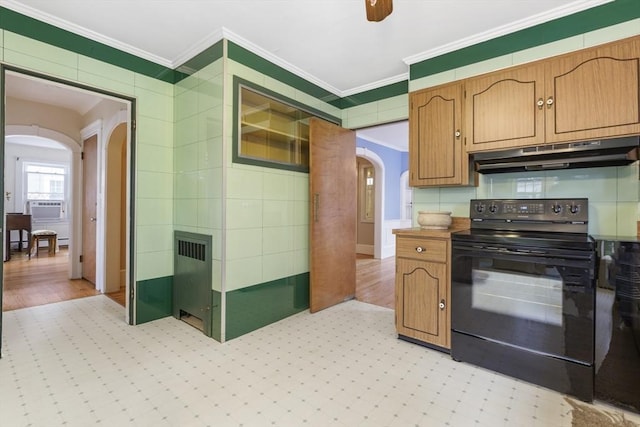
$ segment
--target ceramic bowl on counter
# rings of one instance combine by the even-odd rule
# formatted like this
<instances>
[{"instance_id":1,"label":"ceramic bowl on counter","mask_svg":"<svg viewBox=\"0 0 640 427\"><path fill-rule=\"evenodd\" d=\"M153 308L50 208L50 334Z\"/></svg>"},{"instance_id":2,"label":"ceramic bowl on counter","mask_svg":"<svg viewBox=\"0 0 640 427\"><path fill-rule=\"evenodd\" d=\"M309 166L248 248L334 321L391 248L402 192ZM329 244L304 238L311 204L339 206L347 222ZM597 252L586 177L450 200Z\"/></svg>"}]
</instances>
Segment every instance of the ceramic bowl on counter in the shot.
<instances>
[{"instance_id":1,"label":"ceramic bowl on counter","mask_svg":"<svg viewBox=\"0 0 640 427\"><path fill-rule=\"evenodd\" d=\"M451 212L447 211L418 211L417 221L422 229L448 229L451 224L452 220L451 216Z\"/></svg>"}]
</instances>

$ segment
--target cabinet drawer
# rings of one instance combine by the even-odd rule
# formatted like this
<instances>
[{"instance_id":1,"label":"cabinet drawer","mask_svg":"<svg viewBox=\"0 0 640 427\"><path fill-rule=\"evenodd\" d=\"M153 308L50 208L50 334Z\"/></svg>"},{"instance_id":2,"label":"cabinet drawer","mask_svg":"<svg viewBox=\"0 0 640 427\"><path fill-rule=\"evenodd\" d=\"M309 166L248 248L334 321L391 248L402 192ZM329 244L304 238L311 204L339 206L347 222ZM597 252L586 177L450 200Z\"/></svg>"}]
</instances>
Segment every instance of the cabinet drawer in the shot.
<instances>
[{"instance_id":1,"label":"cabinet drawer","mask_svg":"<svg viewBox=\"0 0 640 427\"><path fill-rule=\"evenodd\" d=\"M446 263L447 259L448 244L446 240L429 239L405 237L398 237L396 244L396 253L397 257L409 258L421 260Z\"/></svg>"}]
</instances>

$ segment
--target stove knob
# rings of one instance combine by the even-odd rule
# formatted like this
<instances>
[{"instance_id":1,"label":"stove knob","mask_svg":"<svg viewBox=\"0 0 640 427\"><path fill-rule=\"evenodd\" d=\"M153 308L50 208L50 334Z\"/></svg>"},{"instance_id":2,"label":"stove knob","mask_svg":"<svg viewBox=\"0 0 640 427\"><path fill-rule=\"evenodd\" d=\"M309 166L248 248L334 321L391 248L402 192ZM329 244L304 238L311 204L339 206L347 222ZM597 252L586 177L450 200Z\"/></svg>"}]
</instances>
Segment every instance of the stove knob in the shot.
<instances>
[{"instance_id":1,"label":"stove knob","mask_svg":"<svg viewBox=\"0 0 640 427\"><path fill-rule=\"evenodd\" d=\"M475 211L478 213L483 213L485 209L485 205L479 203L475 205Z\"/></svg>"},{"instance_id":2,"label":"stove knob","mask_svg":"<svg viewBox=\"0 0 640 427\"><path fill-rule=\"evenodd\" d=\"M493 214L495 214L498 210L498 206L494 204L491 204L489 207L489 211Z\"/></svg>"},{"instance_id":3,"label":"stove knob","mask_svg":"<svg viewBox=\"0 0 640 427\"><path fill-rule=\"evenodd\" d=\"M580 212L580 205L572 204L571 204L569 208L570 213L572 214L576 214Z\"/></svg>"},{"instance_id":4,"label":"stove knob","mask_svg":"<svg viewBox=\"0 0 640 427\"><path fill-rule=\"evenodd\" d=\"M562 206L559 204L553 204L551 207L553 213L558 214L562 212Z\"/></svg>"}]
</instances>

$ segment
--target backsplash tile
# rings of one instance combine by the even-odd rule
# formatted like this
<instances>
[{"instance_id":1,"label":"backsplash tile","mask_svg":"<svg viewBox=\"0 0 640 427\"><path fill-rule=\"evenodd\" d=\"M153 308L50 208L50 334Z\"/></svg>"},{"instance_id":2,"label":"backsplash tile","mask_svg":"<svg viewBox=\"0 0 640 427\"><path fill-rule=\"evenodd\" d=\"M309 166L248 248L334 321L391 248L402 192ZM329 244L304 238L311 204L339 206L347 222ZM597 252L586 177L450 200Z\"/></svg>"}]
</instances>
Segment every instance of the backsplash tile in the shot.
<instances>
[{"instance_id":1,"label":"backsplash tile","mask_svg":"<svg viewBox=\"0 0 640 427\"><path fill-rule=\"evenodd\" d=\"M637 227L636 218L638 218L638 202L618 202L616 208L617 217L616 218L617 227L616 231L616 235L623 236L635 236L637 232Z\"/></svg>"},{"instance_id":2,"label":"backsplash tile","mask_svg":"<svg viewBox=\"0 0 640 427\"><path fill-rule=\"evenodd\" d=\"M597 201L602 202L616 201L617 194L617 167L604 167L602 168L593 168L552 171L547 171L545 195L547 198L576 197L586 197L593 202Z\"/></svg>"},{"instance_id":3,"label":"backsplash tile","mask_svg":"<svg viewBox=\"0 0 640 427\"><path fill-rule=\"evenodd\" d=\"M618 175L617 184L617 202L636 202L640 199L638 196L640 193L640 173L639 162L637 162L627 167L623 167L617 168Z\"/></svg>"},{"instance_id":4,"label":"backsplash tile","mask_svg":"<svg viewBox=\"0 0 640 427\"><path fill-rule=\"evenodd\" d=\"M636 235L636 222L640 217L640 187L638 162L628 166L578 169L554 171L494 174L480 174L478 187L462 188L418 188L414 190L413 224L416 225L417 210L438 210L451 211L454 216L469 217L469 200L476 198L518 198L522 199L551 198L587 198L589 202L589 233L599 235Z\"/></svg>"},{"instance_id":5,"label":"backsplash tile","mask_svg":"<svg viewBox=\"0 0 640 427\"><path fill-rule=\"evenodd\" d=\"M617 235L617 204L614 202L589 202L589 233L594 234L614 236Z\"/></svg>"}]
</instances>

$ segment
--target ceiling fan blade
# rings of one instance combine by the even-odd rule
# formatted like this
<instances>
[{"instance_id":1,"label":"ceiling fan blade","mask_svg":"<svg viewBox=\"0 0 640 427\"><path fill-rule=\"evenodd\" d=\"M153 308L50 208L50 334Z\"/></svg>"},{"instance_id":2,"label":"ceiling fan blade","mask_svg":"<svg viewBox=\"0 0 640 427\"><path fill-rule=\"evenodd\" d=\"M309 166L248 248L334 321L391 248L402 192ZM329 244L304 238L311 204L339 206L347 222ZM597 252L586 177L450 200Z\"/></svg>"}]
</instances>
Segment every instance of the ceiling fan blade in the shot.
<instances>
[{"instance_id":1,"label":"ceiling fan blade","mask_svg":"<svg viewBox=\"0 0 640 427\"><path fill-rule=\"evenodd\" d=\"M364 0L366 7L366 15L368 21L377 22L381 21L393 12L393 7L392 0Z\"/></svg>"}]
</instances>

